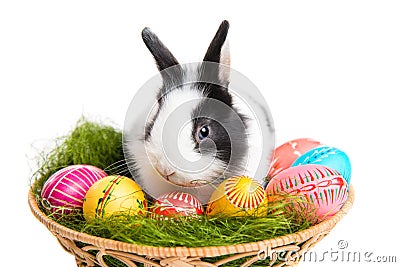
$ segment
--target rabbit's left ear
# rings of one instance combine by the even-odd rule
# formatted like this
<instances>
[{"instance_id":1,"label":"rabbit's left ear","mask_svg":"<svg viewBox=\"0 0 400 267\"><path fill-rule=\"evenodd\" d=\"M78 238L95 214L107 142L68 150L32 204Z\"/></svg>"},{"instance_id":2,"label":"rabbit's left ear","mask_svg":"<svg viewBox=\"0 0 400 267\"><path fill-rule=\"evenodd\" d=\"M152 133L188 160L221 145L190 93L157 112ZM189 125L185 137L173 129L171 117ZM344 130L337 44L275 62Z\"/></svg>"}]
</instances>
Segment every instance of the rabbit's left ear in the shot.
<instances>
[{"instance_id":1,"label":"rabbit's left ear","mask_svg":"<svg viewBox=\"0 0 400 267\"><path fill-rule=\"evenodd\" d=\"M225 67L220 67L218 71L218 77L221 82L225 84L229 83L229 79L230 73L229 69L230 65L230 55L228 42L226 39L228 33L229 25L228 21L224 20L221 24L209 46L207 51L204 57L203 61L213 62L225 65Z\"/></svg>"},{"instance_id":2,"label":"rabbit's left ear","mask_svg":"<svg viewBox=\"0 0 400 267\"><path fill-rule=\"evenodd\" d=\"M142 38L145 44L149 50L152 54L155 60L159 70L162 74L162 75L166 72L161 72L164 70L168 68L179 64L175 57L173 55L169 50L160 40L150 29L146 27L142 31Z\"/></svg>"}]
</instances>

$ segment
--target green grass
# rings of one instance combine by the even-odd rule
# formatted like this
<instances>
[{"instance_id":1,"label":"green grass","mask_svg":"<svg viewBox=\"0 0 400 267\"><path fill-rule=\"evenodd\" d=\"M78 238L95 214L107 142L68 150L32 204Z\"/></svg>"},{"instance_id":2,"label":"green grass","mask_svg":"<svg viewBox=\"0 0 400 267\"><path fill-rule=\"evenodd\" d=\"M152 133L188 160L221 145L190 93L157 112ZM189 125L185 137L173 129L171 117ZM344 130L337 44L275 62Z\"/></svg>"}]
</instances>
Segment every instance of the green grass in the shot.
<instances>
[{"instance_id":1,"label":"green grass","mask_svg":"<svg viewBox=\"0 0 400 267\"><path fill-rule=\"evenodd\" d=\"M90 121L83 117L79 119L73 130L68 134L62 137L56 139L56 145L50 152L43 152L37 156L38 170L32 175L32 192L39 195L45 181L54 173L58 170L69 165L80 164L90 164L105 170L108 174L124 171L127 173L127 169L124 158L122 144L122 132L110 126L97 122Z\"/></svg>"},{"instance_id":2,"label":"green grass","mask_svg":"<svg viewBox=\"0 0 400 267\"><path fill-rule=\"evenodd\" d=\"M306 216L302 217L296 212L288 212L286 208L288 204L278 203L270 203L267 208L269 211L267 215L263 216L229 217L225 216L213 217L208 217L205 215L194 218L178 218L166 220L162 220L156 219L151 216L135 215L136 216L118 215L112 216L106 219L102 218L93 219L87 222L80 213L60 216L56 216L48 215L59 223L71 229L92 235L135 244L152 246L171 247L183 246L187 247L220 246L230 245L265 240L279 236L293 233L307 228L311 225Z\"/></svg>"},{"instance_id":3,"label":"green grass","mask_svg":"<svg viewBox=\"0 0 400 267\"><path fill-rule=\"evenodd\" d=\"M292 204L299 199L292 199L288 201L281 201L268 204L268 214L264 216L230 217L213 217L201 216L195 219L188 218L169 220L159 220L144 215L130 216L115 215L107 219L94 219L87 222L83 217L80 210L76 213L62 216L54 216L46 210L41 208L48 216L57 222L71 229L92 235L135 244L152 246L173 247L184 246L188 247L223 246L264 240L297 232L310 227L312 221L306 214L299 212L302 203ZM90 164L106 170L111 175L127 170L124 160L122 148L122 132L109 126L82 118L78 122L74 130L65 136L58 139L56 147L48 153L42 153L38 158L38 169L32 176L32 191L40 203L40 192L44 183L53 173L62 168L74 164Z\"/></svg>"}]
</instances>

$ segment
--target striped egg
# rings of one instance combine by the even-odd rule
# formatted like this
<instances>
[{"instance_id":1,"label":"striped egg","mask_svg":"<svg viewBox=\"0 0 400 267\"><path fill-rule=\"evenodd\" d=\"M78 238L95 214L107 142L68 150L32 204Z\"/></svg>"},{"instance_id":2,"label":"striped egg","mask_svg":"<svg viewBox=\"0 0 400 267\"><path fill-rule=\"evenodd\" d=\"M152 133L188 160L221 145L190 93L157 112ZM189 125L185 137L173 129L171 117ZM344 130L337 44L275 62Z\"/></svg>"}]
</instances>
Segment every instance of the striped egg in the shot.
<instances>
[{"instance_id":1,"label":"striped egg","mask_svg":"<svg viewBox=\"0 0 400 267\"><path fill-rule=\"evenodd\" d=\"M321 146L323 147L318 147L310 150L302 155L293 162L292 166L296 166L310 164L314 164L323 165L328 167L337 171L341 174L348 184L350 184L351 174L351 165L350 160L346 153L339 149L334 147L326 146Z\"/></svg>"},{"instance_id":2,"label":"striped egg","mask_svg":"<svg viewBox=\"0 0 400 267\"><path fill-rule=\"evenodd\" d=\"M94 166L88 165L73 165L64 168L58 171L51 176L48 179L43 186L41 193L42 201L43 205L51 211L60 214L67 214L76 209L82 209L83 201L85 195L88 190L94 183L107 175L104 171Z\"/></svg>"},{"instance_id":3,"label":"striped egg","mask_svg":"<svg viewBox=\"0 0 400 267\"><path fill-rule=\"evenodd\" d=\"M259 215L264 215L266 210L267 198L263 187L255 180L247 176L235 176L227 179L218 186L211 196L210 200L207 207L206 214L210 216L220 215L221 214L231 216L242 216L258 214Z\"/></svg>"},{"instance_id":4,"label":"striped egg","mask_svg":"<svg viewBox=\"0 0 400 267\"><path fill-rule=\"evenodd\" d=\"M348 184L339 172L321 165L308 164L310 165L304 165L291 167L281 172L271 179L266 189L267 196L271 199L274 199L274 196L284 193L295 196L299 196L304 200L311 204L312 210L314 210L319 221L321 221L332 216L338 212L346 200L348 195Z\"/></svg>"},{"instance_id":5,"label":"striped egg","mask_svg":"<svg viewBox=\"0 0 400 267\"><path fill-rule=\"evenodd\" d=\"M197 215L202 215L203 213L202 205L198 199L192 195L184 192L175 191L173 192L164 194L157 198L152 209L152 213L157 217L166 217L189 216L194 217Z\"/></svg>"}]
</instances>

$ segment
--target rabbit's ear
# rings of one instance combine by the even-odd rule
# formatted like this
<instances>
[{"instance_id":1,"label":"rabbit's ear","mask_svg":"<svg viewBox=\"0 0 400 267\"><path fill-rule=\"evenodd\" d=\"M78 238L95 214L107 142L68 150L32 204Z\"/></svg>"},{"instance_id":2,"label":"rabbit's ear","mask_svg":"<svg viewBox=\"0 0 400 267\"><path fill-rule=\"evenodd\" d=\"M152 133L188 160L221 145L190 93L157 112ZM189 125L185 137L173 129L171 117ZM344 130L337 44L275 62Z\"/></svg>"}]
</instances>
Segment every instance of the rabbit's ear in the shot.
<instances>
[{"instance_id":1,"label":"rabbit's ear","mask_svg":"<svg viewBox=\"0 0 400 267\"><path fill-rule=\"evenodd\" d=\"M159 39L150 29L146 27L142 31L142 38L145 44L149 50L152 54L156 62L159 71L162 71L167 68L179 64L175 57L173 55Z\"/></svg>"},{"instance_id":2,"label":"rabbit's ear","mask_svg":"<svg viewBox=\"0 0 400 267\"><path fill-rule=\"evenodd\" d=\"M230 74L229 70L230 64L230 57L228 41L226 39L228 33L229 25L228 21L224 20L220 25L212 41L211 42L205 55L203 61L218 63L225 65L227 67L222 67L219 69L219 73L218 77L221 82L228 83Z\"/></svg>"}]
</instances>

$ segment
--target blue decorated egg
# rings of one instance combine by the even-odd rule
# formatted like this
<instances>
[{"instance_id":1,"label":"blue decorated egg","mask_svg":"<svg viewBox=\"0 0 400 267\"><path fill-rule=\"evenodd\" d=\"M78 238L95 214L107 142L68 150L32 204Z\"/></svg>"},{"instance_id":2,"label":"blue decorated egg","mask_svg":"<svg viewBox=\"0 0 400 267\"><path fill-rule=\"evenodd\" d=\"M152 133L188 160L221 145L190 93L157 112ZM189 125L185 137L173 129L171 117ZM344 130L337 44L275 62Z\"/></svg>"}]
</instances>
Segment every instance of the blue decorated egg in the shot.
<instances>
[{"instance_id":1,"label":"blue decorated egg","mask_svg":"<svg viewBox=\"0 0 400 267\"><path fill-rule=\"evenodd\" d=\"M348 184L350 184L351 174L351 164L348 156L340 149L328 146L323 146L312 149L305 153L295 160L292 166L297 166L309 164L314 164L326 166L339 172Z\"/></svg>"}]
</instances>

